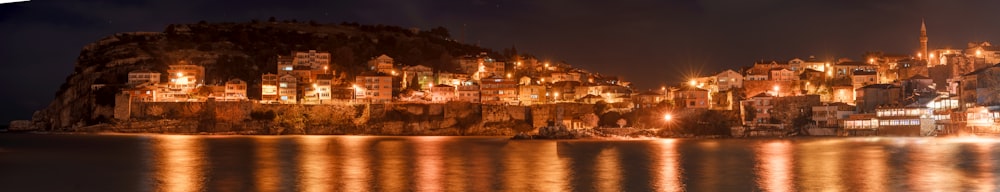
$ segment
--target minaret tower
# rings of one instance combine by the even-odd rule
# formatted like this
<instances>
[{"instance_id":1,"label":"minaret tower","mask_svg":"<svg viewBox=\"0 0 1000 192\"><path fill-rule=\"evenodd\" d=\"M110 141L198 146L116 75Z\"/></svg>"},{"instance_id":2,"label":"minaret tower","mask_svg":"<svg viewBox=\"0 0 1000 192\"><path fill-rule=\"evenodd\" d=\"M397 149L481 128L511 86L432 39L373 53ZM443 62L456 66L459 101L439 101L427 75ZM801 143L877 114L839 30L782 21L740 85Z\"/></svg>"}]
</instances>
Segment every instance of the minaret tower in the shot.
<instances>
[{"instance_id":1,"label":"minaret tower","mask_svg":"<svg viewBox=\"0 0 1000 192\"><path fill-rule=\"evenodd\" d=\"M920 49L918 54L920 58L919 59L927 60L927 58L929 58L927 45L928 39L924 22L923 18L921 22L920 39Z\"/></svg>"}]
</instances>

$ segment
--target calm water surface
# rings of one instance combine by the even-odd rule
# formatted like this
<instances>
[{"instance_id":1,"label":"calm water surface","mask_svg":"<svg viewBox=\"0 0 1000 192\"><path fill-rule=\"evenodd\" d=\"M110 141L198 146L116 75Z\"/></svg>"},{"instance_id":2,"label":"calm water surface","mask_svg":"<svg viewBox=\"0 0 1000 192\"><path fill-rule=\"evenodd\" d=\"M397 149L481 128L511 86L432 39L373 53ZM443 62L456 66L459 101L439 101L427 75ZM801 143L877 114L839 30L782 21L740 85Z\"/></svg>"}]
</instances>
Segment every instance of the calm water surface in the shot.
<instances>
[{"instance_id":1,"label":"calm water surface","mask_svg":"<svg viewBox=\"0 0 1000 192\"><path fill-rule=\"evenodd\" d=\"M185 136L163 135L32 135L0 134L0 191L997 191L1000 183L996 176L1000 171L997 152L1000 140L979 138L816 138L794 139L674 139L619 141L513 141L497 137L389 137L367 136Z\"/></svg>"}]
</instances>

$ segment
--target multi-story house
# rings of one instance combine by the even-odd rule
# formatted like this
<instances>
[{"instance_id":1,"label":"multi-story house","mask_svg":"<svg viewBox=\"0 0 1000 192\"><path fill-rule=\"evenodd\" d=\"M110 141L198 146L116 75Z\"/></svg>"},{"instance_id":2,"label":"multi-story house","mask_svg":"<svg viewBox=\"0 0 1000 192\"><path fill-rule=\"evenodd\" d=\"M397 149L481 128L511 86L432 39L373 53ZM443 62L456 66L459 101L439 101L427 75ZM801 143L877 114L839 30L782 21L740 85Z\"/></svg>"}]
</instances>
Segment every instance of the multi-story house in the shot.
<instances>
[{"instance_id":1,"label":"multi-story house","mask_svg":"<svg viewBox=\"0 0 1000 192\"><path fill-rule=\"evenodd\" d=\"M170 65L168 71L170 81L168 84L168 88L176 90L182 93L188 93L192 90L200 85L203 85L205 80L204 77L205 71L204 67L198 65L188 64L183 61L180 64Z\"/></svg>"},{"instance_id":2,"label":"multi-story house","mask_svg":"<svg viewBox=\"0 0 1000 192\"><path fill-rule=\"evenodd\" d=\"M357 98L367 102L376 103L383 103L392 101L393 95L392 96L393 85L391 76L381 74L366 73L356 76L355 83L360 89Z\"/></svg>"},{"instance_id":3,"label":"multi-story house","mask_svg":"<svg viewBox=\"0 0 1000 192\"><path fill-rule=\"evenodd\" d=\"M461 83L457 86L458 91L457 92L457 101L475 103L480 103L481 96L480 87L479 85L474 83L470 81L466 81Z\"/></svg>"},{"instance_id":4,"label":"multi-story house","mask_svg":"<svg viewBox=\"0 0 1000 192\"><path fill-rule=\"evenodd\" d=\"M261 102L266 103L274 102L275 101L279 101L280 97L279 96L279 77L277 74L273 74L267 73L269 74L263 74L261 84L262 88L261 93Z\"/></svg>"},{"instance_id":5,"label":"multi-story house","mask_svg":"<svg viewBox=\"0 0 1000 192\"><path fill-rule=\"evenodd\" d=\"M839 127L842 125L842 121L846 119L856 111L855 106L849 105L845 103L836 102L838 103L825 103L824 105L812 106L812 120L816 122L817 126L822 127Z\"/></svg>"},{"instance_id":6,"label":"multi-story house","mask_svg":"<svg viewBox=\"0 0 1000 192\"><path fill-rule=\"evenodd\" d=\"M856 90L856 98L855 100L857 104L858 113L873 113L878 106L887 105L900 105L903 98L901 87L891 84L873 84L862 87Z\"/></svg>"},{"instance_id":7,"label":"multi-story house","mask_svg":"<svg viewBox=\"0 0 1000 192\"><path fill-rule=\"evenodd\" d=\"M438 103L443 103L456 100L457 98L456 94L458 93L458 90L453 86L443 84L439 84L434 86L430 89L431 97L431 102Z\"/></svg>"},{"instance_id":8,"label":"multi-story house","mask_svg":"<svg viewBox=\"0 0 1000 192\"><path fill-rule=\"evenodd\" d=\"M498 75L494 75L487 78L483 78L481 81L482 86L481 89L481 95L482 97L481 102L485 104L498 105L517 105L517 92L518 86L517 82L511 79L505 78Z\"/></svg>"},{"instance_id":9,"label":"multi-story house","mask_svg":"<svg viewBox=\"0 0 1000 192\"><path fill-rule=\"evenodd\" d=\"M240 101L247 100L247 83L241 79L235 78L226 82L224 86L225 87L223 97L220 99L223 101ZM218 100L220 98L215 98Z\"/></svg>"},{"instance_id":10,"label":"multi-story house","mask_svg":"<svg viewBox=\"0 0 1000 192\"><path fill-rule=\"evenodd\" d=\"M289 104L293 104L298 103L298 78L290 74L281 75L278 79L278 101L282 103Z\"/></svg>"},{"instance_id":11,"label":"multi-story house","mask_svg":"<svg viewBox=\"0 0 1000 192\"><path fill-rule=\"evenodd\" d=\"M715 75L716 83L719 91L727 91L733 88L743 88L743 83L744 77L738 73L732 70L726 70Z\"/></svg>"},{"instance_id":12,"label":"multi-story house","mask_svg":"<svg viewBox=\"0 0 1000 192\"><path fill-rule=\"evenodd\" d=\"M771 123L771 114L774 104L773 102L774 96L767 93L760 93L749 98L741 102L744 110L742 113L744 114L742 119L746 122L744 123L750 125L759 124L767 124Z\"/></svg>"},{"instance_id":13,"label":"multi-story house","mask_svg":"<svg viewBox=\"0 0 1000 192\"><path fill-rule=\"evenodd\" d=\"M437 83L434 80L434 73L432 68L421 65L414 66L406 66L402 68L403 73L402 84L405 88L409 88L407 86L411 84L415 84L420 86L419 90L426 90L431 89L431 85ZM450 83L438 83L441 84L452 84Z\"/></svg>"},{"instance_id":14,"label":"multi-story house","mask_svg":"<svg viewBox=\"0 0 1000 192\"><path fill-rule=\"evenodd\" d=\"M675 95L674 100L677 105L684 108L693 109L709 109L709 99L708 101L709 94L708 90L698 88L690 86L682 86L673 94Z\"/></svg>"},{"instance_id":15,"label":"multi-story house","mask_svg":"<svg viewBox=\"0 0 1000 192\"><path fill-rule=\"evenodd\" d=\"M292 61L293 65L298 66L304 66L308 67L312 69L320 69L329 66L331 58L330 53L326 52L318 52L315 50L310 50L307 52L292 52Z\"/></svg>"},{"instance_id":16,"label":"multi-story house","mask_svg":"<svg viewBox=\"0 0 1000 192\"><path fill-rule=\"evenodd\" d=\"M127 86L135 86L143 84L154 85L159 84L161 79L161 73L149 70L137 70L128 73L127 82Z\"/></svg>"},{"instance_id":17,"label":"multi-story house","mask_svg":"<svg viewBox=\"0 0 1000 192\"><path fill-rule=\"evenodd\" d=\"M390 74L391 75L395 73L394 63L394 59L384 54L381 55L372 59L368 61L368 64L370 68L370 70L375 71L386 74Z\"/></svg>"},{"instance_id":18,"label":"multi-story house","mask_svg":"<svg viewBox=\"0 0 1000 192\"><path fill-rule=\"evenodd\" d=\"M542 104L550 102L550 98L556 100L559 98L556 92L549 92L546 86L542 85L532 84L528 84L526 85L518 85L518 99L521 105L529 105Z\"/></svg>"},{"instance_id":19,"label":"multi-story house","mask_svg":"<svg viewBox=\"0 0 1000 192\"><path fill-rule=\"evenodd\" d=\"M858 89L865 86L878 83L877 78L878 76L876 71L854 71L851 77L851 81L853 89Z\"/></svg>"},{"instance_id":20,"label":"multi-story house","mask_svg":"<svg viewBox=\"0 0 1000 192\"><path fill-rule=\"evenodd\" d=\"M852 75L856 71L877 71L878 65L871 64L862 62L845 61L847 62L842 62L838 63L833 66L834 69L833 74L835 78L846 77Z\"/></svg>"}]
</instances>

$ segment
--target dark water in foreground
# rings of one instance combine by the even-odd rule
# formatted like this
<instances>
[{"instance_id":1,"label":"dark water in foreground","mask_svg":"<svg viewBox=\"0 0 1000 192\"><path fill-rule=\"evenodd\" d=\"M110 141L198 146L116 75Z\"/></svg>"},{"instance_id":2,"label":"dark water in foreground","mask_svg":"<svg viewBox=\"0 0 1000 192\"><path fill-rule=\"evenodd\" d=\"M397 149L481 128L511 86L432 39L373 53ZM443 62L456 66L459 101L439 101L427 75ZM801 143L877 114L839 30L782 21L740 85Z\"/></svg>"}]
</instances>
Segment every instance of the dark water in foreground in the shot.
<instances>
[{"instance_id":1,"label":"dark water in foreground","mask_svg":"<svg viewBox=\"0 0 1000 192\"><path fill-rule=\"evenodd\" d=\"M364 136L180 136L158 135L0 135L0 191L686 191L997 191L1000 184L999 139L919 138L816 138L783 140L779 139L674 139L627 141L513 141L496 137L386 137Z\"/></svg>"}]
</instances>

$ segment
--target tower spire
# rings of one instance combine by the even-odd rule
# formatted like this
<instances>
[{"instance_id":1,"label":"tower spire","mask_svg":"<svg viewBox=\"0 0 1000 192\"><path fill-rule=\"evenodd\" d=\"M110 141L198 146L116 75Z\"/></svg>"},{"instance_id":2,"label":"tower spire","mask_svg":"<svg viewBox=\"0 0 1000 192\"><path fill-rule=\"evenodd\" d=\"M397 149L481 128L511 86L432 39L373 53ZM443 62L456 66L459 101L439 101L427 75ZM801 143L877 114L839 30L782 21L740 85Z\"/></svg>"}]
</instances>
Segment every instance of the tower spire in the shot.
<instances>
[{"instance_id":1,"label":"tower spire","mask_svg":"<svg viewBox=\"0 0 1000 192\"><path fill-rule=\"evenodd\" d=\"M926 31L926 26L923 18L922 17L921 23L920 40L919 38L920 44L920 49L918 53L918 59L921 59L926 60L929 58L927 45L928 39Z\"/></svg>"}]
</instances>

